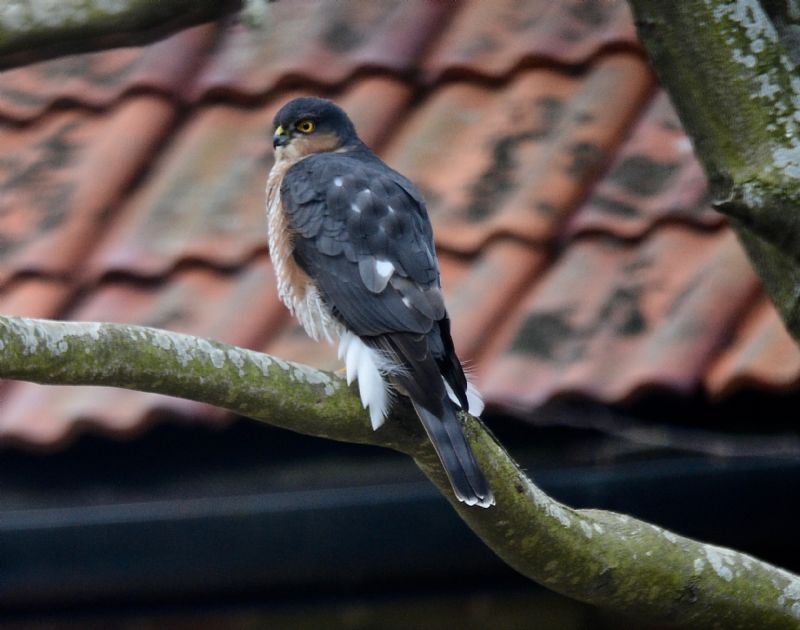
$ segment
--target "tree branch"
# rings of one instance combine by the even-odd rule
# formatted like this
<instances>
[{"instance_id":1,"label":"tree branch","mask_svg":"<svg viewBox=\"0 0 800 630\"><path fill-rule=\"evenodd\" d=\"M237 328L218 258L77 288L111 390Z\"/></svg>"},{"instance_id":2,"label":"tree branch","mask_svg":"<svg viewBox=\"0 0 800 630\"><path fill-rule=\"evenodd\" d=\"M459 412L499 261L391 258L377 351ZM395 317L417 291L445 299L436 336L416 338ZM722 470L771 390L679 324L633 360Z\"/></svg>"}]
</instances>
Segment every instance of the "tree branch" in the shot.
<instances>
[{"instance_id":1,"label":"tree branch","mask_svg":"<svg viewBox=\"0 0 800 630\"><path fill-rule=\"evenodd\" d=\"M0 69L48 59L61 55L88 52L113 47L139 45L150 42L182 29L216 19L240 9L242 0L10 0L0 4Z\"/></svg>"},{"instance_id":2,"label":"tree branch","mask_svg":"<svg viewBox=\"0 0 800 630\"><path fill-rule=\"evenodd\" d=\"M644 618L689 627L716 628L786 628L800 623L800 578L739 552L696 542L627 516L599 510L573 510L549 498L529 480L478 419L464 415L466 433L496 495L497 505L489 509L468 508L455 499L434 451L410 408L400 404L384 427L374 433L355 393L332 374L219 342L143 327L97 323L69 323L0 316L0 377L46 384L113 386L184 397L216 405L293 431L345 441L385 446L409 454L448 499L469 526L507 563L533 580L573 598Z\"/></svg>"},{"instance_id":3,"label":"tree branch","mask_svg":"<svg viewBox=\"0 0 800 630\"><path fill-rule=\"evenodd\" d=\"M794 60L798 58L797 9L787 7L794 3L764 2L776 23L757 0L686 0L678 3L658 0L629 0L635 15L638 31L663 85L667 88L710 178L716 208L727 214L793 337L800 343L800 164L800 76Z\"/></svg>"}]
</instances>

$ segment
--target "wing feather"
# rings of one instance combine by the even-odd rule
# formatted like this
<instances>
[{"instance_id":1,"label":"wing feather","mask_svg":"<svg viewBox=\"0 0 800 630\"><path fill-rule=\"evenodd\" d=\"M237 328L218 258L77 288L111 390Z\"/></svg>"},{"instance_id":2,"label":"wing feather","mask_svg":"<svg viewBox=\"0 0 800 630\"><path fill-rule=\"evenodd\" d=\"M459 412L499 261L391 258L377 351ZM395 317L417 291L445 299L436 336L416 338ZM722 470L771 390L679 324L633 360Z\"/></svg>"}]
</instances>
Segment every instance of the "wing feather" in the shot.
<instances>
[{"instance_id":1,"label":"wing feather","mask_svg":"<svg viewBox=\"0 0 800 630\"><path fill-rule=\"evenodd\" d=\"M300 161L287 171L281 189L281 198L294 234L294 254L298 263L315 282L334 313L348 329L361 336L371 336L395 332L428 333L445 314L432 235L425 207L417 192L409 193L410 184L403 177L376 160L358 160L339 154L320 154Z\"/></svg>"},{"instance_id":2,"label":"wing feather","mask_svg":"<svg viewBox=\"0 0 800 630\"><path fill-rule=\"evenodd\" d=\"M406 370L407 381L399 386L434 413L439 412L444 391L442 376L454 392L462 407L467 408L467 382L453 346L441 289L432 232L423 200L410 182L374 157L362 155L356 158L341 154L322 153L302 160L287 170L281 189L282 201L294 234L294 256L298 263L313 280L334 315L349 330L391 357Z\"/></svg>"}]
</instances>

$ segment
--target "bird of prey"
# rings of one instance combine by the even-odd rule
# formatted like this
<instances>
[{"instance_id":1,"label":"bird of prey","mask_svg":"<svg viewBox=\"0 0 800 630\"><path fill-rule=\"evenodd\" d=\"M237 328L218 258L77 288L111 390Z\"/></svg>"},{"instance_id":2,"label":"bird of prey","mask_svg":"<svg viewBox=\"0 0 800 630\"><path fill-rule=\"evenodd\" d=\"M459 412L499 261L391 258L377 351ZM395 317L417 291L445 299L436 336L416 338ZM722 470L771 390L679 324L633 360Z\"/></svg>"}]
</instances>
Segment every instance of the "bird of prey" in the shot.
<instances>
[{"instance_id":1,"label":"bird of prey","mask_svg":"<svg viewBox=\"0 0 800 630\"><path fill-rule=\"evenodd\" d=\"M357 378L362 405L368 409L373 429L377 430L384 422L395 392L409 397L445 469L456 497L467 505L492 506L495 498L466 440L456 412L460 408L479 416L484 405L468 380L453 347L448 316L444 304L431 227L422 195L410 181L384 163L360 139L348 115L330 100L304 96L286 103L273 119L275 160L267 181L268 243L281 298L311 338L338 342L339 359L344 359L348 384Z\"/></svg>"}]
</instances>

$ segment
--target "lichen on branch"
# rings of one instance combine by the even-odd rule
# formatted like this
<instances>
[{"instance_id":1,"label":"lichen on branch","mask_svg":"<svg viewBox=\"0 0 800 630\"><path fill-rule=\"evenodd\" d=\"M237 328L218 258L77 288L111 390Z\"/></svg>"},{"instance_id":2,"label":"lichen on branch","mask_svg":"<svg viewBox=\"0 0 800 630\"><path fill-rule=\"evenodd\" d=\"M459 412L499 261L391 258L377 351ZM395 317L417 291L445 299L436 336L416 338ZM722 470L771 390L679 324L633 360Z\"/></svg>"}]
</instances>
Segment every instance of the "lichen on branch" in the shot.
<instances>
[{"instance_id":1,"label":"lichen on branch","mask_svg":"<svg viewBox=\"0 0 800 630\"><path fill-rule=\"evenodd\" d=\"M692 540L628 516L600 510L575 510L546 496L524 473L478 419L464 415L465 432L495 493L497 504L489 509L471 508L456 500L436 455L409 405L396 404L391 417L379 431L373 431L356 392L334 375L274 357L211 340L144 327L101 323L71 323L0 316L0 377L56 385L105 385L185 397L226 408L236 413L299 432L344 441L375 444L409 454L476 534L512 567L533 580L573 598L647 619L689 628L786 628L800 625L800 578L747 555Z\"/></svg>"},{"instance_id":2,"label":"lichen on branch","mask_svg":"<svg viewBox=\"0 0 800 630\"><path fill-rule=\"evenodd\" d=\"M796 36L797 8L793 2L764 4L754 0L684 0L675 3L658 0L630 0L639 33L661 82L669 93L711 181L715 207L732 218L732 224L794 339L800 344L800 152L800 72L794 60L800 58Z\"/></svg>"},{"instance_id":3,"label":"lichen on branch","mask_svg":"<svg viewBox=\"0 0 800 630\"><path fill-rule=\"evenodd\" d=\"M237 10L241 5L241 0L7 0L0 3L0 69L43 60L59 55L79 53L119 46L130 46L149 42L190 26L213 20Z\"/></svg>"}]
</instances>

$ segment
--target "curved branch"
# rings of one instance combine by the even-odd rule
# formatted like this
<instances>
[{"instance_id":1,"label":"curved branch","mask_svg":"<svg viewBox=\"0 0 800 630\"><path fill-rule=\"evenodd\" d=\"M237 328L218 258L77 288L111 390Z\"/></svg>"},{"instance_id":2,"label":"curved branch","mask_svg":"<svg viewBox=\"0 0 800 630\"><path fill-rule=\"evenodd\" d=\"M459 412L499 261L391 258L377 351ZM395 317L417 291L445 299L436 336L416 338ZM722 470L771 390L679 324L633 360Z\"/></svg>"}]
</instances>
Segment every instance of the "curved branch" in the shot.
<instances>
[{"instance_id":1,"label":"curved branch","mask_svg":"<svg viewBox=\"0 0 800 630\"><path fill-rule=\"evenodd\" d=\"M10 0L0 4L0 69L45 60L59 55L89 52L117 46L139 45L150 42L182 29L219 18L241 8L241 0L57 0Z\"/></svg>"},{"instance_id":2,"label":"curved branch","mask_svg":"<svg viewBox=\"0 0 800 630\"><path fill-rule=\"evenodd\" d=\"M458 502L419 423L407 406L397 405L391 420L374 433L356 395L338 378L325 372L219 342L143 327L97 323L69 323L0 316L0 376L46 384L84 384L114 386L185 397L221 406L247 416L299 432L344 441L376 444L409 454L449 500L468 525L507 563L533 580L570 597L648 619L691 627L785 628L800 623L800 578L744 554L690 540L630 517L606 511L570 509L548 497L529 480L478 419L464 415L466 434L495 492L497 503L492 509L472 509Z\"/></svg>"}]
</instances>

